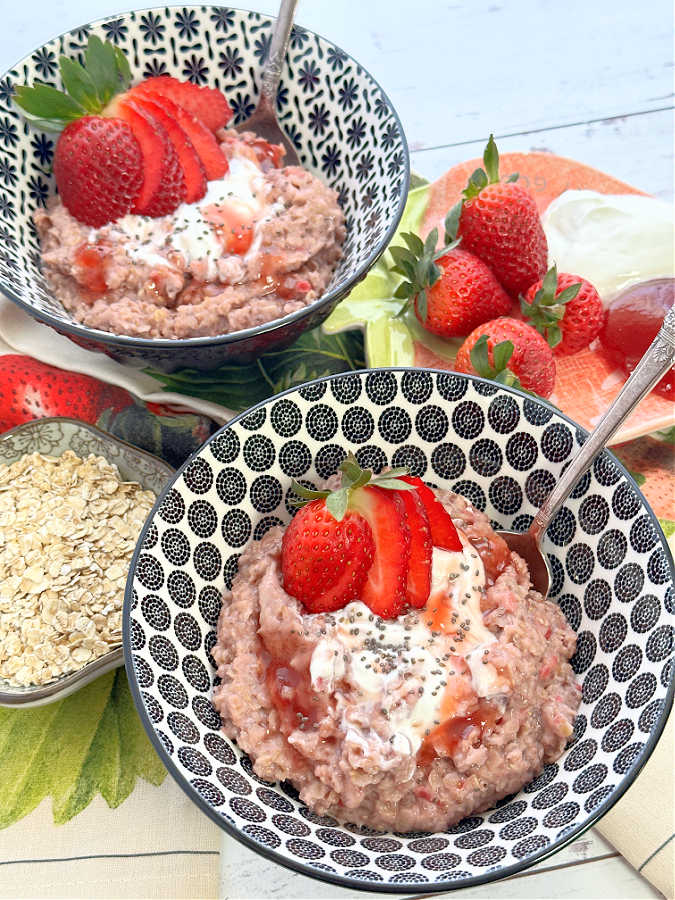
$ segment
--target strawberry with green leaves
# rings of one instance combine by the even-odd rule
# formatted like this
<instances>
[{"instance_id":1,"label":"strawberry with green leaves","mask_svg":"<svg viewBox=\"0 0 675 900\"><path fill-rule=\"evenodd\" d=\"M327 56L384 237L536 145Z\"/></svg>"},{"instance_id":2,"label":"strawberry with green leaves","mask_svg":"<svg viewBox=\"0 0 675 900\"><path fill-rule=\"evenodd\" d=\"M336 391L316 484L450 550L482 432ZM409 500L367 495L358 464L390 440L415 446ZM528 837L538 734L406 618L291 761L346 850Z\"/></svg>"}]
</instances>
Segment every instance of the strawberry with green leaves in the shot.
<instances>
[{"instance_id":1,"label":"strawberry with green leaves","mask_svg":"<svg viewBox=\"0 0 675 900\"><path fill-rule=\"evenodd\" d=\"M585 349L601 332L605 319L605 310L597 291L592 284L585 279L566 273L558 274L555 264L549 270L543 279L532 285L520 302L522 314L547 340L556 355L570 355Z\"/></svg>"},{"instance_id":2,"label":"strawberry with green leaves","mask_svg":"<svg viewBox=\"0 0 675 900\"><path fill-rule=\"evenodd\" d=\"M499 155L494 139L491 134L483 156L484 167L473 172L463 193L459 216L458 234L462 239L462 248L476 255L488 266L507 293L515 298L544 276L547 268L547 242L535 200L529 190L517 182L518 175L514 174L501 182L499 175Z\"/></svg>"},{"instance_id":3,"label":"strawberry with green leaves","mask_svg":"<svg viewBox=\"0 0 675 900\"><path fill-rule=\"evenodd\" d=\"M409 233L401 234L407 247L394 247L390 249L394 262L393 271L405 278L394 295L407 301L401 312L412 302L417 319L427 330L444 338L464 336L481 323L512 311L512 302L491 271L480 259L465 249L456 238L458 206L446 217L444 246L437 251L438 231L434 228L423 242L417 235Z\"/></svg>"},{"instance_id":4,"label":"strawberry with green leaves","mask_svg":"<svg viewBox=\"0 0 675 900\"><path fill-rule=\"evenodd\" d=\"M305 501L286 530L282 542L281 568L284 589L313 613L334 611L359 600L381 618L394 618L410 607L421 608L426 604L430 592L432 552L434 541L427 494L418 488L417 479L404 480L406 469L394 469L377 476L361 468L352 453L341 464L341 487L334 491L313 491L294 482L294 490ZM453 540L454 550L462 547L450 516L439 503L432 513L437 531L445 541ZM420 483L429 494L434 494Z\"/></svg>"},{"instance_id":5,"label":"strawberry with green leaves","mask_svg":"<svg viewBox=\"0 0 675 900\"><path fill-rule=\"evenodd\" d=\"M61 55L59 65L64 92L45 84L17 87L15 100L27 120L39 129L62 133L56 145L53 168L56 182L63 204L77 220L96 228L130 213L155 217L171 213L181 202L194 202L204 196L208 179L221 178L227 171L227 161L213 132L227 123L232 113L223 94L216 89L201 87L166 76L150 79L132 88L130 66L120 49L92 34L84 54L84 65Z\"/></svg>"},{"instance_id":6,"label":"strawberry with green leaves","mask_svg":"<svg viewBox=\"0 0 675 900\"><path fill-rule=\"evenodd\" d=\"M517 387L547 399L552 394L555 383L556 368L553 352L544 337L533 327L522 321L507 317L503 317L485 323L474 330L466 339L458 351L454 366L455 371L478 375L504 385Z\"/></svg>"}]
</instances>

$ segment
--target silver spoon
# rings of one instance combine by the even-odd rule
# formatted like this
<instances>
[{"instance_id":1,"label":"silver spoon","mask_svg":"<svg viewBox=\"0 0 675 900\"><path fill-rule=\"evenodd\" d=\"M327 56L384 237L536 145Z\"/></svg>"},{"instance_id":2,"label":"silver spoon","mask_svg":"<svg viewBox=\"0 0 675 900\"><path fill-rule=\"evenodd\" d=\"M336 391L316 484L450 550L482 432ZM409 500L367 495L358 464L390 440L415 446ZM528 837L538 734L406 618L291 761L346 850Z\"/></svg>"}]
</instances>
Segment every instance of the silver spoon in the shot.
<instances>
[{"instance_id":1,"label":"silver spoon","mask_svg":"<svg viewBox=\"0 0 675 900\"><path fill-rule=\"evenodd\" d=\"M571 493L577 482L617 430L651 389L668 371L675 361L675 307L671 307L664 320L663 324L649 348L632 373L620 392L603 415L536 515L528 531L521 533L502 531L497 532L506 542L509 548L523 558L527 564L534 589L546 597L550 589L551 577L547 560L540 548L540 542L550 523Z\"/></svg>"},{"instance_id":2,"label":"silver spoon","mask_svg":"<svg viewBox=\"0 0 675 900\"><path fill-rule=\"evenodd\" d=\"M260 98L256 109L246 121L236 127L236 132L252 131L272 144L282 144L285 149L285 164L299 166L300 162L295 149L280 127L276 117L276 101L283 63L286 56L297 0L282 0L274 28L268 56L262 74Z\"/></svg>"}]
</instances>

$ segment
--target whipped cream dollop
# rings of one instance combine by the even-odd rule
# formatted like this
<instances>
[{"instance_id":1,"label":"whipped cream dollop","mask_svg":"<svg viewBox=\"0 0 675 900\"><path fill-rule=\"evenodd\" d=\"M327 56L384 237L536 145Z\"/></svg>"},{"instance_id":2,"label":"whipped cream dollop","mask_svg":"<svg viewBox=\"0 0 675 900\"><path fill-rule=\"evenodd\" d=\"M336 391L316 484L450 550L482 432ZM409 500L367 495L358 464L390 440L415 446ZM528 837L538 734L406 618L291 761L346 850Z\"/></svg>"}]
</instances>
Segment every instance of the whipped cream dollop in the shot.
<instances>
[{"instance_id":1,"label":"whipped cream dollop","mask_svg":"<svg viewBox=\"0 0 675 900\"><path fill-rule=\"evenodd\" d=\"M170 215L154 218L129 214L108 225L111 235L122 235L129 241L125 245L125 251L130 258L152 265L168 266L169 262L160 252L179 251L186 264L203 260L207 262L208 277L215 280L217 273L216 262L226 252L216 230L205 214L208 207L231 208L238 222L252 223L254 228L252 244L244 258L260 250L260 226L282 209L279 204L266 204L267 184L262 170L248 157L234 154L229 161L229 170L223 178L209 181L205 195L194 203L183 203Z\"/></svg>"},{"instance_id":2,"label":"whipped cream dollop","mask_svg":"<svg viewBox=\"0 0 675 900\"><path fill-rule=\"evenodd\" d=\"M574 274L587 279L594 285L606 306L620 291L636 283L659 277L675 275L673 205L648 196L632 195L607 195L587 190L567 190L553 201L542 215L542 222L549 247L549 264L557 263L558 271Z\"/></svg>"},{"instance_id":3,"label":"whipped cream dollop","mask_svg":"<svg viewBox=\"0 0 675 900\"><path fill-rule=\"evenodd\" d=\"M469 666L473 688L479 697L489 697L504 692L504 683L492 665L483 661L483 651L497 639L484 625L480 602L485 586L485 571L480 556L463 534L459 532L463 550L452 552L434 547L432 561L432 587L426 607L391 620L378 618L361 602L351 603L333 615L325 636L317 644L310 660L310 674L313 690L331 694L346 684L351 694L349 707L360 706L362 711L344 723L345 731L354 736L363 725L364 710L368 705L385 711L389 727L388 739L396 751L415 755L426 733L442 721L459 667Z\"/></svg>"}]
</instances>

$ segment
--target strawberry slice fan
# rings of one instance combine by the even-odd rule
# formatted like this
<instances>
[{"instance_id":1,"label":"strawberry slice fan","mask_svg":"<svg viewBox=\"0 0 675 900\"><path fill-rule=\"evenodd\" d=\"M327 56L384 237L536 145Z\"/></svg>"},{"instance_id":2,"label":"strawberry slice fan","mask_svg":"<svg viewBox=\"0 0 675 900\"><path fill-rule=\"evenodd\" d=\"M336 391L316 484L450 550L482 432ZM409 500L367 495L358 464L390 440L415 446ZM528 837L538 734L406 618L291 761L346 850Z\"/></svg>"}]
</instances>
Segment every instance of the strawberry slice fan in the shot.
<instances>
[{"instance_id":1,"label":"strawberry slice fan","mask_svg":"<svg viewBox=\"0 0 675 900\"><path fill-rule=\"evenodd\" d=\"M208 181L222 178L229 168L214 134L229 122L233 113L221 91L164 76L152 77L131 88L130 66L120 49L91 35L84 56L84 65L61 55L59 63L64 92L43 84L17 87L15 100L30 123L53 132L62 132L55 149L53 168L58 190L66 208L77 220L96 228L130 213L156 218L171 213L183 202L192 203L205 196Z\"/></svg>"},{"instance_id":2,"label":"strawberry slice fan","mask_svg":"<svg viewBox=\"0 0 675 900\"><path fill-rule=\"evenodd\" d=\"M333 612L355 601L361 601L375 614L385 619L393 619L410 608L424 608L430 595L433 547L457 551L462 550L462 544L451 518L432 490L419 478L409 476L406 468L394 468L374 477L371 471L361 469L353 452L341 464L341 486L336 490L311 490L296 482L292 486L302 505L285 531L282 543L282 570L284 589L302 603L309 612Z\"/></svg>"}]
</instances>

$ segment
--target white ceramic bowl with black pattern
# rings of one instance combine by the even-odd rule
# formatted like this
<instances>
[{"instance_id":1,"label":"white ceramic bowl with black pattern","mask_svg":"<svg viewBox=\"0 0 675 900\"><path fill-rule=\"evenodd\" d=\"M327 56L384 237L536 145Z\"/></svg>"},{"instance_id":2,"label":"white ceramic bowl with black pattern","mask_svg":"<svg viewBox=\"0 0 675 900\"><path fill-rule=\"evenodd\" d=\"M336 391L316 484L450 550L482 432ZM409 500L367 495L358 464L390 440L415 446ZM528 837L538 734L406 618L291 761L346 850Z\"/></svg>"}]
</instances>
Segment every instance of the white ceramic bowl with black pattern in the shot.
<instances>
[{"instance_id":1,"label":"white ceramic bowl with black pattern","mask_svg":"<svg viewBox=\"0 0 675 900\"><path fill-rule=\"evenodd\" d=\"M329 41L301 27L294 26L281 78L277 107L280 124L296 148L302 165L336 190L346 218L347 233L343 257L324 295L305 308L266 324L220 336L179 339L152 339L115 335L77 323L53 296L40 271L39 241L31 218L55 190L51 170L56 136L29 127L12 101L14 86L36 80L59 87L58 55L80 56L90 34L112 41L125 52L135 80L164 73L222 89L234 110L234 125L248 118L257 104L261 71L269 50L273 20L258 13L215 6L160 7L118 14L77 28L42 45L0 77L0 291L33 316L88 348L101 351L122 362L150 363L165 372L186 366L207 370L231 361L248 362L266 351L288 345L307 329L320 325L337 303L366 275L390 242L404 209L409 179L409 154L401 123L385 92L361 65Z\"/></svg>"},{"instance_id":2,"label":"white ceramic bowl with black pattern","mask_svg":"<svg viewBox=\"0 0 675 900\"><path fill-rule=\"evenodd\" d=\"M228 833L263 855L303 873L354 888L396 892L448 890L507 877L555 852L598 820L629 786L653 749L672 704L675 619L672 557L655 517L629 474L609 451L597 458L549 529L543 545L552 567L552 596L579 636L572 664L584 688L574 734L562 758L500 805L436 834L385 834L314 815L288 784L267 784L254 775L249 759L222 732L210 698L216 670L210 652L215 642L221 591L232 582L242 550L274 524L290 521L289 495L292 478L313 484L335 472L347 451L353 451L363 466L406 465L432 485L453 489L487 512L497 527L524 530L586 434L547 403L473 377L419 369L383 369L321 379L263 402L224 427L179 471L150 516L134 557L127 589L123 627L127 670L141 718L165 765L187 794Z\"/></svg>"}]
</instances>

